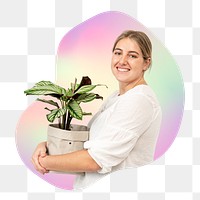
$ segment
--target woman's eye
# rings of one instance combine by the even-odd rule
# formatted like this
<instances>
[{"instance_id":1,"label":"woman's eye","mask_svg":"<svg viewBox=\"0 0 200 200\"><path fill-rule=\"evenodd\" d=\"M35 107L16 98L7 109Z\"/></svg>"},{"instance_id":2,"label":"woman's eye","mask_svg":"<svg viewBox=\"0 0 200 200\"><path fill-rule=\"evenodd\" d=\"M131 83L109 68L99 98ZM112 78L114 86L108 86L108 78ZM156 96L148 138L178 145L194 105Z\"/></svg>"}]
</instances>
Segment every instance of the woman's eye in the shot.
<instances>
[{"instance_id":1,"label":"woman's eye","mask_svg":"<svg viewBox=\"0 0 200 200\"><path fill-rule=\"evenodd\" d=\"M115 55L121 55L121 52L114 52Z\"/></svg>"},{"instance_id":2,"label":"woman's eye","mask_svg":"<svg viewBox=\"0 0 200 200\"><path fill-rule=\"evenodd\" d=\"M133 55L129 55L130 58L137 58L137 56Z\"/></svg>"}]
</instances>

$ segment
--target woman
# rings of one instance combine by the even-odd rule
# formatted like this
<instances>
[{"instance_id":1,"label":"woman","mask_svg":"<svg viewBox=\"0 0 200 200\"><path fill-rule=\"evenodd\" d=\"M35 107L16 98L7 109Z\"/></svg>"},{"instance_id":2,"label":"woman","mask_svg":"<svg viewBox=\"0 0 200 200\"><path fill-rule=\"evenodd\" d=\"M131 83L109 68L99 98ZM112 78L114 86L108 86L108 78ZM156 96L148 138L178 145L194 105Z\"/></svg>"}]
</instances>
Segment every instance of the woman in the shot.
<instances>
[{"instance_id":1,"label":"woman","mask_svg":"<svg viewBox=\"0 0 200 200\"><path fill-rule=\"evenodd\" d=\"M46 142L40 143L33 154L32 161L36 169L43 174L51 170L60 171L85 172L84 176L77 176L74 187L77 189L87 186L104 175L113 171L130 167L136 167L147 164L153 161L156 143L159 132L161 120L161 109L154 93L147 84L144 78L144 74L151 64L151 59L152 47L151 42L145 33L137 31L130 30L122 33L117 39L113 47L111 66L112 71L119 84L119 90L110 96L102 106L98 113L94 116L88 125L90 129L90 140L84 143L84 150L61 155L50 156L46 154Z\"/></svg>"}]
</instances>

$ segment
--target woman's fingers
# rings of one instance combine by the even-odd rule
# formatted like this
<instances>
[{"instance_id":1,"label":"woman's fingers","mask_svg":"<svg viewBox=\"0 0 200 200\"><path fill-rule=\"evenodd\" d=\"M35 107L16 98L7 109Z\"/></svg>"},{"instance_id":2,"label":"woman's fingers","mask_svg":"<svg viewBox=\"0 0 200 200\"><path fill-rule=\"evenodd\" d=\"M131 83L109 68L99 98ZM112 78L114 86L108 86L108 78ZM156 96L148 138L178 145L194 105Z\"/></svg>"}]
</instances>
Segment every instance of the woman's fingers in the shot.
<instances>
[{"instance_id":1,"label":"woman's fingers","mask_svg":"<svg viewBox=\"0 0 200 200\"><path fill-rule=\"evenodd\" d=\"M41 152L40 155L42 158L46 156L47 155L46 152Z\"/></svg>"},{"instance_id":2,"label":"woman's fingers","mask_svg":"<svg viewBox=\"0 0 200 200\"><path fill-rule=\"evenodd\" d=\"M45 143L40 143L37 147L35 151L32 156L32 159L31 160L34 166L37 171L43 174L48 173L48 171L40 164L39 159L40 155L41 157L45 157L47 155L46 152L46 148Z\"/></svg>"},{"instance_id":3,"label":"woman's fingers","mask_svg":"<svg viewBox=\"0 0 200 200\"><path fill-rule=\"evenodd\" d=\"M39 161L39 157L37 156L33 156L31 160L36 170L41 173L44 174L48 172L45 168L40 165Z\"/></svg>"}]
</instances>

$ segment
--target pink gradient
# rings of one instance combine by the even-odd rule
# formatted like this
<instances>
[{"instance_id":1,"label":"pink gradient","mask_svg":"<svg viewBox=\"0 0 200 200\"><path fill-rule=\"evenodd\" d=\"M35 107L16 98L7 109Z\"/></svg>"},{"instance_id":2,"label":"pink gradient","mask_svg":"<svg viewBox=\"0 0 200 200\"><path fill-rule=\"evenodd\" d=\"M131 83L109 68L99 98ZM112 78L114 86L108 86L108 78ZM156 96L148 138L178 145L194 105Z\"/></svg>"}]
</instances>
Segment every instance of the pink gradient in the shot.
<instances>
[{"instance_id":1,"label":"pink gradient","mask_svg":"<svg viewBox=\"0 0 200 200\"><path fill-rule=\"evenodd\" d=\"M102 83L107 85L110 88L101 87L95 88L96 92L100 94L105 98L118 88L118 84L112 75L110 68L111 53L114 41L119 34L123 31L129 29L144 31L150 38L153 44L153 64L151 72L146 72L146 78L149 85L153 88L159 99L163 112L163 118L160 132L156 147L155 158L156 159L163 155L172 144L178 132L182 118L184 105L184 89L182 77L179 68L174 59L165 47L150 31L135 19L125 14L118 12L110 11L98 15L75 27L66 34L61 41L57 51L56 72L56 83L65 87L75 80L75 76L80 81L81 77L87 75L92 79L94 84ZM22 115L19 121L16 132L16 142L20 156L27 167L34 173L46 181L55 186L63 189L70 190L73 188L73 183L75 176L63 174L48 174L44 176L37 173L33 167L30 159L35 148L39 142L46 140L46 132L48 124L45 116L47 111L44 110L45 104L37 102L27 108ZM84 111L95 113L103 102L97 100L90 104L84 105ZM74 123L87 124L91 117L86 117L82 122L75 120Z\"/></svg>"}]
</instances>

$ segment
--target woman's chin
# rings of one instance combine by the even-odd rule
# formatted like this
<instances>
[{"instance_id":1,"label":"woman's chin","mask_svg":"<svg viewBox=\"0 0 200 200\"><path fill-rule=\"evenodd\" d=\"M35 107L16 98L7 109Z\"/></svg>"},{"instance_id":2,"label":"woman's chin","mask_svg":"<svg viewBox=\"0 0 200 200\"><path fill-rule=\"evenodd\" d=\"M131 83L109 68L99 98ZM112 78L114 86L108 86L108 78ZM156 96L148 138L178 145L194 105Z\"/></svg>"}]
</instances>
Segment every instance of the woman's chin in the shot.
<instances>
[{"instance_id":1,"label":"woman's chin","mask_svg":"<svg viewBox=\"0 0 200 200\"><path fill-rule=\"evenodd\" d=\"M114 74L115 78L119 81L125 81L130 79L130 74L128 72L124 72L122 73L116 73Z\"/></svg>"},{"instance_id":2,"label":"woman's chin","mask_svg":"<svg viewBox=\"0 0 200 200\"><path fill-rule=\"evenodd\" d=\"M117 81L122 84L125 84L130 82L130 80L126 77L116 77Z\"/></svg>"}]
</instances>

